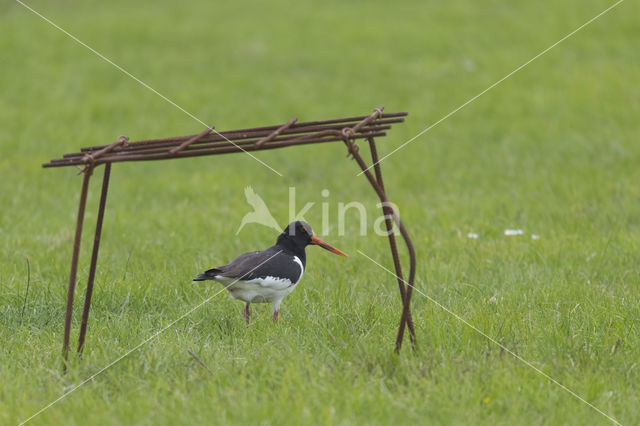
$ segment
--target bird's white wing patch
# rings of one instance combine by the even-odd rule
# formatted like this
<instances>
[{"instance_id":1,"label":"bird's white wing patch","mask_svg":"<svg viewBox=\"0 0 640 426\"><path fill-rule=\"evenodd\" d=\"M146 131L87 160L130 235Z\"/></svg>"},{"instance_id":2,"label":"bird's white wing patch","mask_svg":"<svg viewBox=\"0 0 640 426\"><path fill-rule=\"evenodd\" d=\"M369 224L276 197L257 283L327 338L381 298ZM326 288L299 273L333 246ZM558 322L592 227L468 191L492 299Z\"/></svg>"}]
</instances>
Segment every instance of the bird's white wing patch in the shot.
<instances>
[{"instance_id":1,"label":"bird's white wing patch","mask_svg":"<svg viewBox=\"0 0 640 426\"><path fill-rule=\"evenodd\" d=\"M288 287L292 284L290 280L286 278L279 278L271 276L265 276L267 277L251 280L246 282L258 283L262 287L274 289L284 289Z\"/></svg>"},{"instance_id":2,"label":"bird's white wing patch","mask_svg":"<svg viewBox=\"0 0 640 426\"><path fill-rule=\"evenodd\" d=\"M294 262L300 266L301 271L298 279L294 282L287 278L280 278L271 276L267 276L263 278L255 279L246 282L252 282L260 284L261 287L280 290L281 289L286 289L293 290L300 280L304 272L304 268L302 263L300 259L296 256L293 257Z\"/></svg>"},{"instance_id":3,"label":"bird's white wing patch","mask_svg":"<svg viewBox=\"0 0 640 426\"><path fill-rule=\"evenodd\" d=\"M299 277L295 284L297 285L301 279L303 274L304 274L304 267L300 259L296 256L294 256L293 259L299 265L301 269L301 272Z\"/></svg>"}]
</instances>

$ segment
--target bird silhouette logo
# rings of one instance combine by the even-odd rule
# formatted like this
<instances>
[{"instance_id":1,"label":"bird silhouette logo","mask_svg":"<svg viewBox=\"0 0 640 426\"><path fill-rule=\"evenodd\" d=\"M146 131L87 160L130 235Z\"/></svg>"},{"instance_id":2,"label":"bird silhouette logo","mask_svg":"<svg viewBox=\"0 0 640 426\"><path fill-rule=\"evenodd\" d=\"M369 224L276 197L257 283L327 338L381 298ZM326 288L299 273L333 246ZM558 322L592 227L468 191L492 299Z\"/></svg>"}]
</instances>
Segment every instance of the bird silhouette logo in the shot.
<instances>
[{"instance_id":1,"label":"bird silhouette logo","mask_svg":"<svg viewBox=\"0 0 640 426\"><path fill-rule=\"evenodd\" d=\"M280 233L281 228L273 217L263 199L254 191L252 187L248 186L244 191L247 203L253 207L254 211L248 213L243 217L240 225L236 233L237 236L244 226L251 223L260 224L274 229Z\"/></svg>"}]
</instances>

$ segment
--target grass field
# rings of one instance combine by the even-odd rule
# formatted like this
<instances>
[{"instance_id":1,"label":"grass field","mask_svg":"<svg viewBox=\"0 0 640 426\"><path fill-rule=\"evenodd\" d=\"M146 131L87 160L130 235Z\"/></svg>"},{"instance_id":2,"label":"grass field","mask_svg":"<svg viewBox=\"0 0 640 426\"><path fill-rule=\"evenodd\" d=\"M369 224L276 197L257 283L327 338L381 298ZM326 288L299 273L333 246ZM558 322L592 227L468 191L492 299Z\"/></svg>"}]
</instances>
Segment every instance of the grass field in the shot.
<instances>
[{"instance_id":1,"label":"grass field","mask_svg":"<svg viewBox=\"0 0 640 426\"><path fill-rule=\"evenodd\" d=\"M640 424L640 143L640 36L638 3L627 0L383 162L386 186L416 244L419 259L417 288L623 424ZM61 376L61 334L80 179L73 169L43 170L39 164L83 146L107 143L124 134L136 139L198 133L203 127L18 4L9 1L0 5L0 382L0 424L19 423L219 290L217 286L191 283L193 275L245 251L268 247L277 237L271 229L251 224L234 236L241 217L249 211L243 188L251 184L283 226L288 220L288 187L297 187L297 203L317 202L305 218L319 229L324 201L334 215L338 202L361 201L376 218L376 197L341 144L259 152L258 157L285 175L281 178L246 155L114 165L85 356L72 356L68 375ZM32 420L37 425L201 424L610 424L610 420L417 293L413 307L420 350L392 353L400 309L395 280L364 257L359 250L391 269L386 237L360 235L354 214L343 237L333 230L323 238L350 254L346 260L313 247L307 251L308 268L299 288L282 303L281 322L274 326L268 305L254 305L254 322L245 328L241 303L221 294ZM411 114L378 144L386 154L614 3L609 1L513 2L455 0L450 2L232 2L228 3L31 1L30 5L218 130L281 123L294 116L307 120L366 114L379 105ZM91 185L80 263L72 343L77 337L99 191L99 177ZM504 236L506 228L523 229L522 236ZM198 364L187 350L196 354L209 369Z\"/></svg>"}]
</instances>

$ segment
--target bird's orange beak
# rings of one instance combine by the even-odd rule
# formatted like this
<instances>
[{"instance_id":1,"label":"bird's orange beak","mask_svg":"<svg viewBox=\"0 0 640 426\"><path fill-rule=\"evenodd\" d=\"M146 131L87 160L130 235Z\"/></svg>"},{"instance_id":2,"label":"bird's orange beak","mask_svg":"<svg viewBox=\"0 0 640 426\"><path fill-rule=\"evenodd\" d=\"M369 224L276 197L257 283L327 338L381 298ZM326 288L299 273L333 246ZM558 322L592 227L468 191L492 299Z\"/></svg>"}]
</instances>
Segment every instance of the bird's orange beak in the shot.
<instances>
[{"instance_id":1,"label":"bird's orange beak","mask_svg":"<svg viewBox=\"0 0 640 426\"><path fill-rule=\"evenodd\" d=\"M348 255L327 243L312 235L311 238L311 243L309 244L317 245L331 252L344 257L348 257L346 256Z\"/></svg>"}]
</instances>

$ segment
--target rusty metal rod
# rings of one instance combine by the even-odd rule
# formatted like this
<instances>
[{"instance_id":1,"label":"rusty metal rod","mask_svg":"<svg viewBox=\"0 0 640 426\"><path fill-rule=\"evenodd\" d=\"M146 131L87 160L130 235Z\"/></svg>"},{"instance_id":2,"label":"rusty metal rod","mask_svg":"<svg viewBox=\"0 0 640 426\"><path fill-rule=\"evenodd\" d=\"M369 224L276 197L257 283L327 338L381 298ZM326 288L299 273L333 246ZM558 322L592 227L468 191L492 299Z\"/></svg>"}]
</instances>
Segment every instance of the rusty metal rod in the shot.
<instances>
[{"instance_id":1,"label":"rusty metal rod","mask_svg":"<svg viewBox=\"0 0 640 426\"><path fill-rule=\"evenodd\" d=\"M246 140L252 139L247 143L255 144L255 141L268 135L266 132L240 133L229 139L234 142L230 144L228 140L221 137L216 134L208 135L193 143L189 148L194 148L203 145L218 145L223 144L236 145L241 144ZM164 149L175 146L180 140L173 140L169 141L160 141L152 143L133 142L122 147L114 149L111 153L139 152L150 150ZM342 130L342 127L336 126L314 128L314 132L303 133L286 130L273 140L287 140L296 138L300 135L315 135L329 129L338 130ZM380 120L374 125L368 126L363 129L359 130L358 134L383 129L390 129L392 124L385 120ZM62 158L51 160L53 162L63 161L70 158L83 157L90 151L83 147L80 152L69 153L63 154Z\"/></svg>"},{"instance_id":2,"label":"rusty metal rod","mask_svg":"<svg viewBox=\"0 0 640 426\"><path fill-rule=\"evenodd\" d=\"M342 131L335 129L328 129L324 130L314 133L305 134L286 140L291 143L296 143L309 140L311 139L325 137L330 136L343 137ZM380 128L376 128L373 130L387 130ZM384 125L380 127L385 127Z\"/></svg>"},{"instance_id":3,"label":"rusty metal rod","mask_svg":"<svg viewBox=\"0 0 640 426\"><path fill-rule=\"evenodd\" d=\"M242 152L238 147L233 146L227 148L199 150L186 150L177 155L171 155L167 152L150 155L143 154L115 155L106 156L96 160L96 164L112 162L145 161L191 157ZM275 149L284 147L329 142L342 141L344 137L332 136L331 137L314 140L308 140L292 143L273 141L260 147L253 145L246 146L243 150L248 151ZM42 165L44 168L69 166L76 165L82 165L81 159L70 159L70 161L46 163ZM386 136L385 132L358 134L355 138L378 137Z\"/></svg>"},{"instance_id":4,"label":"rusty metal rod","mask_svg":"<svg viewBox=\"0 0 640 426\"><path fill-rule=\"evenodd\" d=\"M293 117L293 118L271 133L267 136L255 143L257 145L255 146L260 146L267 142L271 141L279 135L284 131L290 127L297 121L297 117Z\"/></svg>"},{"instance_id":5,"label":"rusty metal rod","mask_svg":"<svg viewBox=\"0 0 640 426\"><path fill-rule=\"evenodd\" d=\"M255 145L256 139L236 141L232 143L226 142L207 144L195 144L186 149L179 155L182 157L188 152L192 152L202 150L214 151L224 147L230 147L237 148L232 152L243 151L237 147L242 147L246 150L250 150L267 149L274 146L280 147L285 146L309 143L313 141L320 142L342 140L343 136L338 130L329 130L302 136L280 136L263 146L258 147ZM104 157L99 161L105 161L106 158L113 159L134 155L165 154L167 150L154 147L154 149L149 148L141 151L122 151L112 152L109 157ZM49 166L55 166L83 164L80 156L63 158L50 160ZM368 131L380 133L381 131L390 129L390 126L376 126L362 131ZM374 133L358 133L353 137L357 139L368 137L366 135Z\"/></svg>"},{"instance_id":6,"label":"rusty metal rod","mask_svg":"<svg viewBox=\"0 0 640 426\"><path fill-rule=\"evenodd\" d=\"M407 246L410 258L410 269L409 280L407 284L407 289L404 301L401 320L396 341L396 352L400 351L403 339L405 326L410 315L410 303L415 275L415 250L408 234L397 214L389 204L389 207L393 212L392 216ZM344 142L348 149L355 159L381 200L388 201L384 192L380 187L356 149L353 148L353 143L345 137Z\"/></svg>"},{"instance_id":7,"label":"rusty metal rod","mask_svg":"<svg viewBox=\"0 0 640 426\"><path fill-rule=\"evenodd\" d=\"M175 147L168 151L172 154L176 154L195 142L201 139L211 133L215 126L211 125L204 131L197 135L196 135L180 144L179 146Z\"/></svg>"},{"instance_id":8,"label":"rusty metal rod","mask_svg":"<svg viewBox=\"0 0 640 426\"><path fill-rule=\"evenodd\" d=\"M410 266L409 279L407 283L407 288L406 297L403 309L402 316L397 338L397 342L399 341L401 346L404 330L404 326L409 323L409 318L411 317L410 306L411 299L414 287L416 268L416 256L413 244L405 227L396 214L393 215L394 219L403 238L408 249L410 260ZM397 343L398 350L399 352L399 347Z\"/></svg>"},{"instance_id":9,"label":"rusty metal rod","mask_svg":"<svg viewBox=\"0 0 640 426\"><path fill-rule=\"evenodd\" d=\"M83 349L87 327L92 295L97 264L100 241L107 196L109 182L111 169L111 163L106 163L103 177L101 195L99 205L91 259L84 304L81 326L79 335L77 352L81 354Z\"/></svg>"},{"instance_id":10,"label":"rusty metal rod","mask_svg":"<svg viewBox=\"0 0 640 426\"><path fill-rule=\"evenodd\" d=\"M183 151L207 149L224 147L253 146L262 147L264 145L257 145L260 139L254 138L249 139L242 137L242 138L231 140L231 142L225 141L212 141L202 140L195 142ZM329 135L342 135L338 129L331 129L300 135L294 134L280 135L264 144L269 146L275 142L290 142L293 144L303 140L316 139ZM165 142L153 146L149 145L112 151L109 155L123 155L155 153L159 153L166 152L166 147L175 145ZM63 154L63 158L51 159L50 164L63 163L71 161L84 161L83 152ZM377 125L361 129L353 138L361 138L368 133L374 132L378 132L391 129L391 125Z\"/></svg>"},{"instance_id":11,"label":"rusty metal rod","mask_svg":"<svg viewBox=\"0 0 640 426\"><path fill-rule=\"evenodd\" d=\"M248 132L220 132L226 139L216 133L205 136L198 140L194 145L217 142L228 142L227 139L231 139L236 143L244 139L261 138L268 135L269 131L256 131ZM184 140L184 137L176 137L162 139L131 142L125 146L114 149L114 152L133 151L138 151L146 149L155 149L161 147L169 147L174 146ZM338 125L327 125L325 126L318 126L301 129L287 129L282 132L278 139L285 135L310 134L332 129L341 130L345 127ZM403 119L390 119L386 120L378 120L376 123L358 131L363 132L369 131L373 128L380 127L405 121ZM88 152L93 152L93 147L83 147L80 152L63 154L63 158L83 156Z\"/></svg>"},{"instance_id":12,"label":"rusty metal rod","mask_svg":"<svg viewBox=\"0 0 640 426\"><path fill-rule=\"evenodd\" d=\"M241 147L245 148L250 147L259 148L265 145L271 145L275 142L286 142L292 145L297 144L298 142L312 139L317 140L330 136L342 136L341 132L337 130L326 130L324 131L307 134L300 136L284 136L282 135L263 145L258 145L259 140L255 139L226 142L204 143L195 144L184 150L187 151L193 151L207 149L216 149L224 147ZM161 153L166 151L164 149L154 148L150 148L140 151L123 151L112 154L115 155L128 155L142 153L146 154L155 153ZM391 126L377 126L373 127L368 127L361 132L378 132L391 129ZM358 138L362 138L363 133L358 133Z\"/></svg>"},{"instance_id":13,"label":"rusty metal rod","mask_svg":"<svg viewBox=\"0 0 640 426\"><path fill-rule=\"evenodd\" d=\"M364 119L368 117L368 115L363 116L349 117L344 118L324 120L295 123L292 127L293 128L322 125L335 124L353 122L359 122ZM387 113L383 114L382 118L388 118L403 117L409 114L406 112L399 112L395 113ZM258 129L273 128L278 126L268 126L254 129ZM342 127L346 127L343 124Z\"/></svg>"},{"instance_id":14,"label":"rusty metal rod","mask_svg":"<svg viewBox=\"0 0 640 426\"><path fill-rule=\"evenodd\" d=\"M80 197L74 242L71 265L68 288L64 332L64 337L62 353L63 359L63 373L66 373L67 367L68 354L73 306L77 270L83 224L86 203L89 183L90 178L94 168L90 165L84 172L83 180Z\"/></svg>"},{"instance_id":15,"label":"rusty metal rod","mask_svg":"<svg viewBox=\"0 0 640 426\"><path fill-rule=\"evenodd\" d=\"M303 128L313 126L321 126L356 121L360 121L370 116L359 116L357 117L351 117L319 121L302 122L293 124L288 131L306 132ZM280 125L267 126L218 132L229 139L235 139L234 135L239 133L258 132L267 132L277 129ZM174 142L187 140L195 135L182 136L153 139L149 139L132 142L132 144L140 144L162 142ZM397 118L407 116L408 112L400 112L396 113L386 113L382 114L381 119L396 119L389 122L403 122L404 118ZM100 145L82 148L82 151L94 151L109 146L107 145ZM215 133L209 137L216 137L221 140L225 140ZM337 125L336 128L342 128L346 125Z\"/></svg>"},{"instance_id":16,"label":"rusty metal rod","mask_svg":"<svg viewBox=\"0 0 640 426\"><path fill-rule=\"evenodd\" d=\"M301 136L295 135L280 135L265 145L271 145L275 142L287 142L293 145L299 142L312 139L316 140L331 135L343 137L341 132L336 129L332 129L313 133L305 134ZM223 142L207 143L204 141L198 141L184 150L189 151L207 149L215 149L223 147L236 147L240 146L247 147L260 147L263 145L257 145L258 139L251 139L247 140L237 140L230 142ZM116 155L121 156L137 154L163 153L167 151L165 148L154 146L155 147L147 146L140 150L126 150L111 152L112 157ZM391 125L379 125L365 128L358 133L353 138L363 138L369 132L378 132L391 129ZM75 155L65 154L64 158L50 160L50 163L67 163L70 161L85 161L80 155Z\"/></svg>"},{"instance_id":17,"label":"rusty metal rod","mask_svg":"<svg viewBox=\"0 0 640 426\"><path fill-rule=\"evenodd\" d=\"M392 255L402 301L404 306L406 295L406 291L401 264L399 258L393 225L390 218L393 214L393 210L383 203L382 209L385 219L385 223ZM383 179L374 138L368 138L372 160L377 182L386 195ZM407 325L409 329L411 341L415 348L417 341L413 319L410 310L407 319Z\"/></svg>"},{"instance_id":18,"label":"rusty metal rod","mask_svg":"<svg viewBox=\"0 0 640 426\"><path fill-rule=\"evenodd\" d=\"M155 160L171 158L178 158L207 155L232 153L250 151L273 149L290 146L304 145L306 144L339 141L343 137L329 135L328 137L301 141L273 141L257 148L254 143L241 146L232 145L219 148L203 149L196 149L184 151L177 156L168 156L164 153L150 154L119 155L114 155L110 157L105 157L99 161L128 161L151 160ZM371 136L377 137L386 135L385 131L376 133L358 134L357 138L365 138Z\"/></svg>"}]
</instances>

